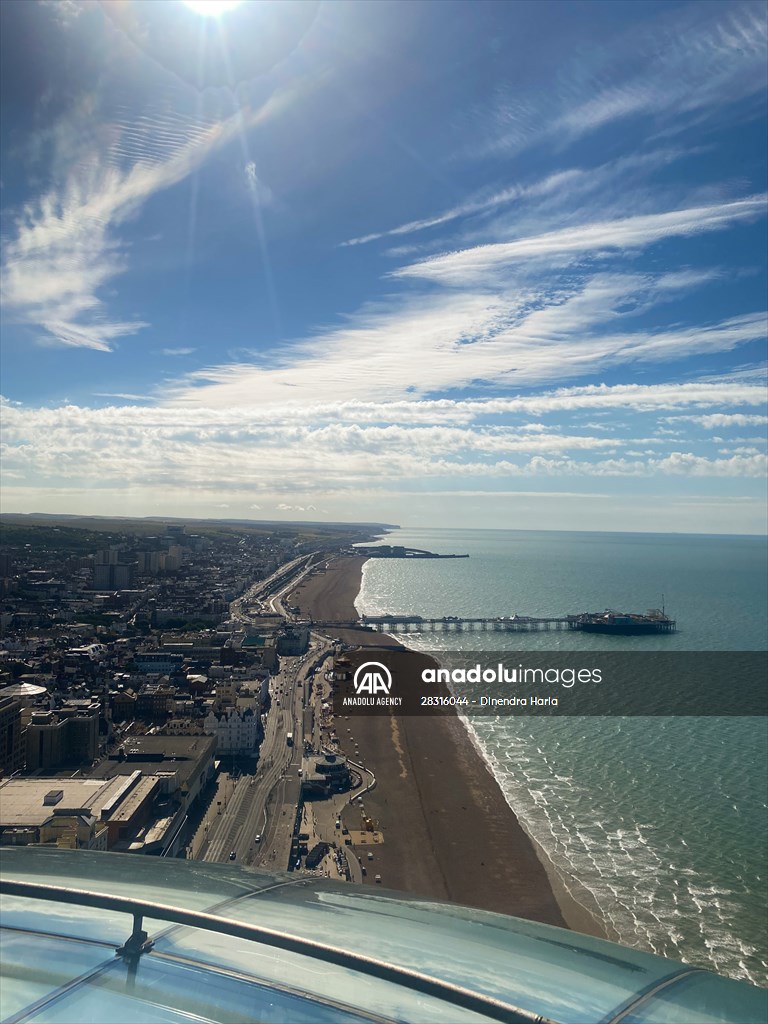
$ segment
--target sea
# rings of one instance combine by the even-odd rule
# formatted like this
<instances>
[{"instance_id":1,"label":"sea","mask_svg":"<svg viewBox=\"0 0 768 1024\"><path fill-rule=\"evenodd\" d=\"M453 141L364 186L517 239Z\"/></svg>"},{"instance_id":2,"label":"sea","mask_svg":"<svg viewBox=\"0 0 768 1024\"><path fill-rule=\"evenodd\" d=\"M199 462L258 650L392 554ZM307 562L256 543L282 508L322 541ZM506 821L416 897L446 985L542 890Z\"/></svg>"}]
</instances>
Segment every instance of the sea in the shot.
<instances>
[{"instance_id":1,"label":"sea","mask_svg":"<svg viewBox=\"0 0 768 1024\"><path fill-rule=\"evenodd\" d=\"M756 984L768 985L768 723L758 717L519 717L505 715L474 717L466 726L517 816L573 897L601 917L615 940ZM679 626L674 636L618 637L576 633L411 633L397 637L409 647L437 655L450 651L538 651L589 650L764 651L768 646L768 539L759 537L565 532L404 529L391 532L383 541L443 553L469 554L468 560L371 559L366 562L356 606L360 614L412 614L426 617L551 616L607 609L642 612L662 605Z\"/></svg>"}]
</instances>

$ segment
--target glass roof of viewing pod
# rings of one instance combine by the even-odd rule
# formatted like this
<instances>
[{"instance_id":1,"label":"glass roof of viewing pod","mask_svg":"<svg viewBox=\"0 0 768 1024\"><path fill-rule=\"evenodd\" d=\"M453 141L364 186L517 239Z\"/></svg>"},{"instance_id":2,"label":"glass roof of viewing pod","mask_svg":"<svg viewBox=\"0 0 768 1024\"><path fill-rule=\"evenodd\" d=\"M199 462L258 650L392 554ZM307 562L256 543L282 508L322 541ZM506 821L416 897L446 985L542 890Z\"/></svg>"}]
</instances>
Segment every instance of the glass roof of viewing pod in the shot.
<instances>
[{"instance_id":1,"label":"glass roof of viewing pod","mask_svg":"<svg viewBox=\"0 0 768 1024\"><path fill-rule=\"evenodd\" d=\"M768 1010L768 992L694 968L576 933L487 912L415 899L384 891L371 893L307 876L254 874L237 867L80 851L6 848L3 852L1 1017L3 1021L229 1021L429 1021L619 1021L640 1024L684 1024L763 1021ZM133 930L139 935L138 946L129 941Z\"/></svg>"}]
</instances>

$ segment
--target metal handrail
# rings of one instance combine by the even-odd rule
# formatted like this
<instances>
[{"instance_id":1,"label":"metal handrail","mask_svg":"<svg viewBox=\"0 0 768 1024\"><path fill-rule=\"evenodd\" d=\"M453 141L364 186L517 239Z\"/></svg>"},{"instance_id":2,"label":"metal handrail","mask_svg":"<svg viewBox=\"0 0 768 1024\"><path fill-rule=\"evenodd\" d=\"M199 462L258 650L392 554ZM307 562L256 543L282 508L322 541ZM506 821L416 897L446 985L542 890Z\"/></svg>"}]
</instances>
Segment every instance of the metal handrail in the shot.
<instances>
[{"instance_id":1,"label":"metal handrail","mask_svg":"<svg viewBox=\"0 0 768 1024\"><path fill-rule=\"evenodd\" d=\"M267 944L272 947L306 956L340 967L359 971L374 978L395 984L444 1001L506 1024L558 1024L553 1021L488 995L477 993L454 983L427 975L414 969L388 963L377 958L262 926L237 921L207 913L130 897L118 896L70 887L6 879L0 879L0 893L22 897L115 911L132 915L135 921L132 938L140 936L143 916L185 926ZM146 944L132 946L131 939L117 951L127 956L136 956L150 947Z\"/></svg>"}]
</instances>

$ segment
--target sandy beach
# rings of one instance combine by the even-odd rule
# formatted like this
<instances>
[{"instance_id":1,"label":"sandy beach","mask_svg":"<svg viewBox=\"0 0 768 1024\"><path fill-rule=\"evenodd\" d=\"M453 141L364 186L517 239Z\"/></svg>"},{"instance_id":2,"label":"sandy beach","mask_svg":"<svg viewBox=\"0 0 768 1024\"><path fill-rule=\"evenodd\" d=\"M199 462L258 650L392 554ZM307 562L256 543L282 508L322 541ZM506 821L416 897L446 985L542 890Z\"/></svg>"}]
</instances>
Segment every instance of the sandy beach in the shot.
<instances>
[{"instance_id":1,"label":"sandy beach","mask_svg":"<svg viewBox=\"0 0 768 1024\"><path fill-rule=\"evenodd\" d=\"M374 872L381 875L383 885L440 900L446 900L603 936L602 925L567 893L513 813L498 784L458 717L452 715L358 717L337 726L339 734L359 746L361 761L376 775L377 785L365 798L365 814L377 820L385 841L375 847L375 858L366 880L371 885ZM348 557L336 559L325 573L310 577L298 589L291 600L313 619L354 619L354 601L359 591L363 558ZM371 647L388 646L393 657L423 658L382 634L351 630L341 635L345 641ZM344 824L352 830L359 829L361 812L352 804L344 813Z\"/></svg>"}]
</instances>

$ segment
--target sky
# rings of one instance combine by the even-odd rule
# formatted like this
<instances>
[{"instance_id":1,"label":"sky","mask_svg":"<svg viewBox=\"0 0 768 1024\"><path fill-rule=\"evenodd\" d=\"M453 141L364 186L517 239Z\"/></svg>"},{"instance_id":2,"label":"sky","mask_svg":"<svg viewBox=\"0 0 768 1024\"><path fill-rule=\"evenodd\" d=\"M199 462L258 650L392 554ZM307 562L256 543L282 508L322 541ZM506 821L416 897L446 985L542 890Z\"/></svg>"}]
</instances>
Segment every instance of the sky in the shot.
<instances>
[{"instance_id":1,"label":"sky","mask_svg":"<svg viewBox=\"0 0 768 1024\"><path fill-rule=\"evenodd\" d=\"M766 211L767 8L764 3L548 2L255 2L197 5L179 0L4 0L0 5L0 177L2 512L384 522L416 527L551 529L760 534L766 532Z\"/></svg>"}]
</instances>

